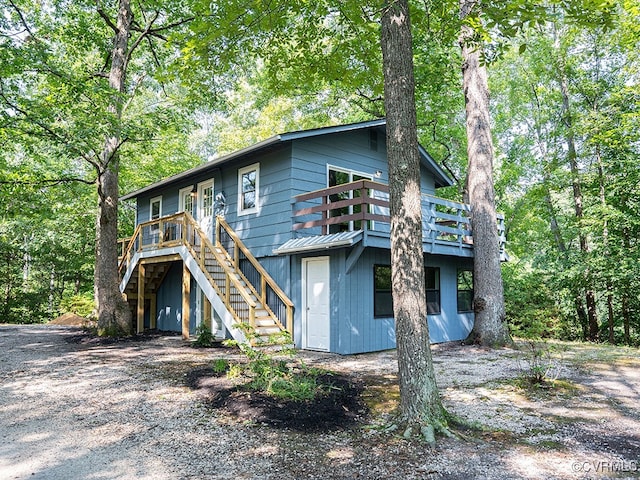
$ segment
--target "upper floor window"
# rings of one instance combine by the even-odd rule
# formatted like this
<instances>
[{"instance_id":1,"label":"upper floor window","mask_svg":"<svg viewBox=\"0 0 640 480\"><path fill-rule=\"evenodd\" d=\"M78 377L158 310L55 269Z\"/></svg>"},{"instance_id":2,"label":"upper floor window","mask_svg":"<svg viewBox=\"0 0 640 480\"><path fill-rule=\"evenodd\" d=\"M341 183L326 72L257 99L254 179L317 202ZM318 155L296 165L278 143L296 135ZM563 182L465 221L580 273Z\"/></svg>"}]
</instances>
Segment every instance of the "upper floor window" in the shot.
<instances>
[{"instance_id":1,"label":"upper floor window","mask_svg":"<svg viewBox=\"0 0 640 480\"><path fill-rule=\"evenodd\" d=\"M254 164L238 170L238 215L253 213L257 212L259 197L259 164Z\"/></svg>"},{"instance_id":2,"label":"upper floor window","mask_svg":"<svg viewBox=\"0 0 640 480\"><path fill-rule=\"evenodd\" d=\"M150 203L150 220L154 220L160 218L162 215L162 196L151 198Z\"/></svg>"},{"instance_id":3,"label":"upper floor window","mask_svg":"<svg viewBox=\"0 0 640 480\"><path fill-rule=\"evenodd\" d=\"M193 187L190 186L179 190L179 211L186 212L193 215L194 198Z\"/></svg>"},{"instance_id":4,"label":"upper floor window","mask_svg":"<svg viewBox=\"0 0 640 480\"><path fill-rule=\"evenodd\" d=\"M457 304L458 312L469 312L473 311L473 297L474 293L473 286L473 270L466 270L462 269L457 271Z\"/></svg>"}]
</instances>

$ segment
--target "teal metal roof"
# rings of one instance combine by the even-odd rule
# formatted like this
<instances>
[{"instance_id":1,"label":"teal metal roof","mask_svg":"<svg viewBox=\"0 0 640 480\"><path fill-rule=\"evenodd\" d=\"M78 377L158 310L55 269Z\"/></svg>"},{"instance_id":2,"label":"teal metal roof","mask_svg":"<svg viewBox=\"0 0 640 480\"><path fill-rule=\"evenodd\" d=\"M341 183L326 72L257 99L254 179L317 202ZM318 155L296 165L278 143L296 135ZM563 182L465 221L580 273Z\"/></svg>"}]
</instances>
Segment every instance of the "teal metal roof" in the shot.
<instances>
[{"instance_id":1,"label":"teal metal roof","mask_svg":"<svg viewBox=\"0 0 640 480\"><path fill-rule=\"evenodd\" d=\"M350 247L362 240L363 233L360 229L356 231L342 232L334 234L322 235L296 238L289 240L273 251L276 254L288 254L331 249L331 248Z\"/></svg>"}]
</instances>

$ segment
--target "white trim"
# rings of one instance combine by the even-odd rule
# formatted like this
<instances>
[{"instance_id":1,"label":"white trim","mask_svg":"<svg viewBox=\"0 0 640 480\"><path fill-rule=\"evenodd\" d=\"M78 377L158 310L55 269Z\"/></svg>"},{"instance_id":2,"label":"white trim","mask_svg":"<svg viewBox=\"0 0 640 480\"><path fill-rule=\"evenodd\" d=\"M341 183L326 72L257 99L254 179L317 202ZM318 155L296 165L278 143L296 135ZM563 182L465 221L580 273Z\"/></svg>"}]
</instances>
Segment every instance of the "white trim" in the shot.
<instances>
[{"instance_id":1,"label":"white trim","mask_svg":"<svg viewBox=\"0 0 640 480\"><path fill-rule=\"evenodd\" d=\"M353 176L356 175L360 177L366 178L371 181L375 178L375 174L371 174L358 171L347 168L339 167L329 164L327 164L326 174L326 178L327 188L330 188L329 182L330 176L329 174L331 170L349 175L349 183L353 182ZM355 226L353 221L349 221L349 231L354 231ZM370 228L372 231L375 227L374 222L370 220ZM353 191L349 191L349 199L353 199ZM349 212L352 213L354 207L349 207Z\"/></svg>"},{"instance_id":2,"label":"white trim","mask_svg":"<svg viewBox=\"0 0 640 480\"><path fill-rule=\"evenodd\" d=\"M316 261L322 261L326 262L327 268L327 286L328 290L327 294L330 300L331 295L330 288L330 281L331 277L330 272L330 256L319 256L315 257L311 257L303 258L301 267L302 273L301 285L302 299L302 349L311 349L321 351L330 351L331 339L330 305L327 314L329 315L328 324L328 346L324 349L316 347L309 347L308 342L308 318L307 291L308 287L307 283L308 267L308 263Z\"/></svg>"},{"instance_id":3,"label":"white trim","mask_svg":"<svg viewBox=\"0 0 640 480\"><path fill-rule=\"evenodd\" d=\"M209 238L212 238L213 227L214 209L215 193L214 178L209 179L197 184L197 196L196 200L197 222L205 232ZM211 188L211 213L208 217L204 215L204 205L203 203L204 197L203 193L204 189L210 186Z\"/></svg>"},{"instance_id":4,"label":"white trim","mask_svg":"<svg viewBox=\"0 0 640 480\"><path fill-rule=\"evenodd\" d=\"M260 197L259 193L260 179L260 163L255 163L239 169L238 170L238 187L237 214L240 216L254 213L258 213ZM256 171L255 186L255 193L254 206L250 208L242 208L243 191L242 187L243 187L242 179L243 175L254 170Z\"/></svg>"},{"instance_id":5,"label":"white trim","mask_svg":"<svg viewBox=\"0 0 640 480\"><path fill-rule=\"evenodd\" d=\"M355 170L345 167L338 166L331 164L327 164L326 173L326 178L327 188L329 188L329 170L333 170L349 174L352 178L354 174L359 176L368 178L368 179L373 181L375 177L375 173L368 173Z\"/></svg>"},{"instance_id":6,"label":"white trim","mask_svg":"<svg viewBox=\"0 0 640 480\"><path fill-rule=\"evenodd\" d=\"M159 214L157 218L161 218L162 216L162 195L159 196L155 197L154 197L150 199L149 204L149 220L155 220L155 218L153 218L153 204L157 202L158 204L159 202Z\"/></svg>"},{"instance_id":7,"label":"white trim","mask_svg":"<svg viewBox=\"0 0 640 480\"><path fill-rule=\"evenodd\" d=\"M187 194L191 199L192 206L190 211L187 212L193 216L194 199L192 195L193 191L193 187L189 186L179 190L179 202L178 212L185 212L185 205L184 198Z\"/></svg>"}]
</instances>

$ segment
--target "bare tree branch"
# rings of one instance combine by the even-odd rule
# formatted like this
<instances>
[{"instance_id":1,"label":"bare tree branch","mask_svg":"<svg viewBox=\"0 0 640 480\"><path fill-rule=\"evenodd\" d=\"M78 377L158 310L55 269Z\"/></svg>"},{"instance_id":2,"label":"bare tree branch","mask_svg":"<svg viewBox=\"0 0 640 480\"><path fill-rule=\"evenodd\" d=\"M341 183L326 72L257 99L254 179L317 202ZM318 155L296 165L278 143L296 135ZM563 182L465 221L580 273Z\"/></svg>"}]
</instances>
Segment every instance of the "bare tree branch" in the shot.
<instances>
[{"instance_id":1,"label":"bare tree branch","mask_svg":"<svg viewBox=\"0 0 640 480\"><path fill-rule=\"evenodd\" d=\"M80 183L90 185L96 184L96 179L89 180L77 177L60 177L62 178L52 179L30 180L0 180L0 185L19 185L42 186L53 186L62 184L73 183Z\"/></svg>"},{"instance_id":2,"label":"bare tree branch","mask_svg":"<svg viewBox=\"0 0 640 480\"><path fill-rule=\"evenodd\" d=\"M22 12L19 7L15 4L13 0L9 0L9 4L11 5L18 15L20 19L20 22L28 33L29 33L30 37L34 39L36 38L29 26Z\"/></svg>"},{"instance_id":3,"label":"bare tree branch","mask_svg":"<svg viewBox=\"0 0 640 480\"><path fill-rule=\"evenodd\" d=\"M102 7L99 0L96 0L96 2L97 12L100 16L111 29L116 33L118 29L116 24L114 24L112 20L107 14Z\"/></svg>"}]
</instances>

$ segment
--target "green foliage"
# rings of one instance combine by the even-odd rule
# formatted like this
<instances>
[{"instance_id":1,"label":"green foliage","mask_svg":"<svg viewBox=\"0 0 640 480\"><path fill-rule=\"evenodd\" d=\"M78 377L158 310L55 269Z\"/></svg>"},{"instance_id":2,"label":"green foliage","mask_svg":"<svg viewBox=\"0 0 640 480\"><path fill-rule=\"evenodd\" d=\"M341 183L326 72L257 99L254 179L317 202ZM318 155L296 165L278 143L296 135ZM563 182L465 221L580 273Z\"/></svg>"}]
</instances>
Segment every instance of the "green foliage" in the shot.
<instances>
[{"instance_id":1,"label":"green foliage","mask_svg":"<svg viewBox=\"0 0 640 480\"><path fill-rule=\"evenodd\" d=\"M285 331L285 335L271 337L270 347L261 346L255 347L248 343L239 343L235 341L226 341L227 345L237 346L247 359L246 363L232 364L229 368L228 377L245 380L242 387L256 392L260 392L277 398L296 401L308 401L327 393L327 387L318 381L319 376L328 374L328 372L306 366L302 361L293 361L296 352L290 346L290 337ZM243 329L249 338L257 336L252 328L244 325ZM281 347L275 350L268 351L267 348L273 348L274 344Z\"/></svg>"},{"instance_id":2,"label":"green foliage","mask_svg":"<svg viewBox=\"0 0 640 480\"><path fill-rule=\"evenodd\" d=\"M558 376L558 363L553 357L553 350L548 344L531 341L527 341L524 346L524 361L526 366L522 370L520 377L520 383L523 388L547 388L552 387Z\"/></svg>"},{"instance_id":3,"label":"green foliage","mask_svg":"<svg viewBox=\"0 0 640 480\"><path fill-rule=\"evenodd\" d=\"M68 295L62 298L60 305L60 309L62 313L70 312L83 317L88 317L95 311L95 304L92 292L87 292L83 294Z\"/></svg>"},{"instance_id":4,"label":"green foliage","mask_svg":"<svg viewBox=\"0 0 640 480\"><path fill-rule=\"evenodd\" d=\"M215 374L222 374L228 372L230 368L230 364L228 360L219 358L215 359L212 365L212 368Z\"/></svg>"},{"instance_id":5,"label":"green foliage","mask_svg":"<svg viewBox=\"0 0 640 480\"><path fill-rule=\"evenodd\" d=\"M192 344L192 346L202 348L211 347L214 341L214 337L211 330L205 323L201 323L196 329L196 340Z\"/></svg>"},{"instance_id":6,"label":"green foliage","mask_svg":"<svg viewBox=\"0 0 640 480\"><path fill-rule=\"evenodd\" d=\"M545 272L535 269L527 268L513 258L510 263L505 264L502 269L505 288L505 306L509 325L513 336L532 339L549 338L557 337L561 332L561 314L557 306L557 294L550 288L549 279Z\"/></svg>"}]
</instances>

